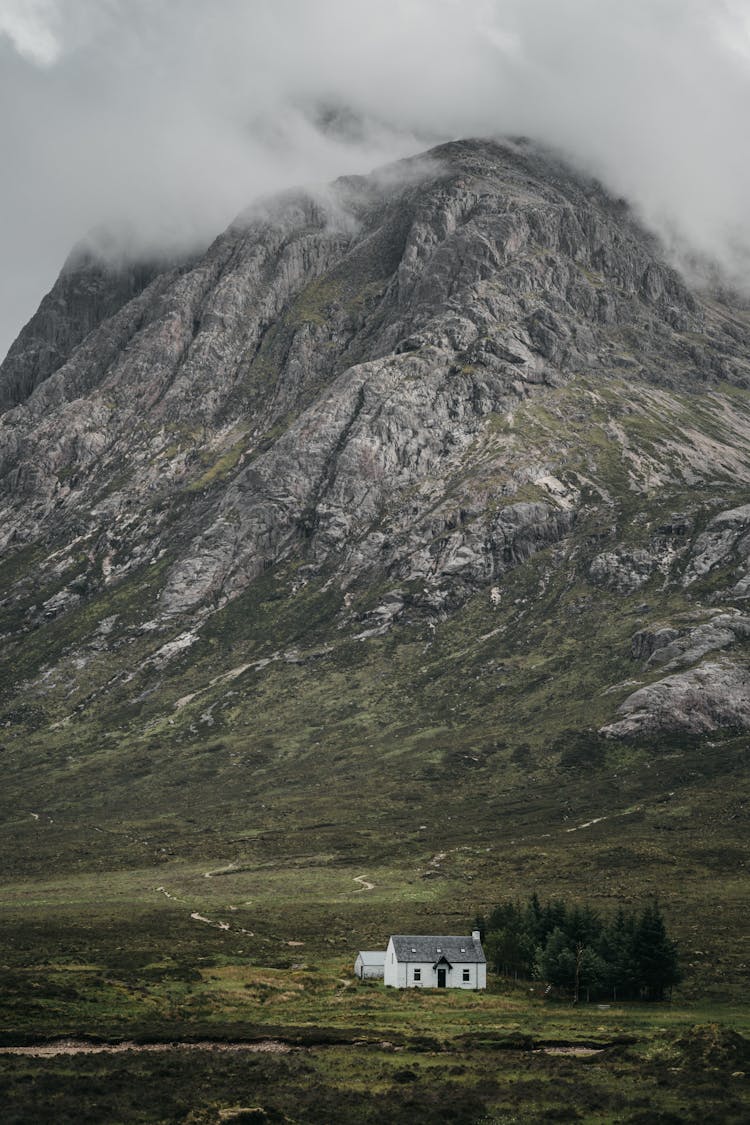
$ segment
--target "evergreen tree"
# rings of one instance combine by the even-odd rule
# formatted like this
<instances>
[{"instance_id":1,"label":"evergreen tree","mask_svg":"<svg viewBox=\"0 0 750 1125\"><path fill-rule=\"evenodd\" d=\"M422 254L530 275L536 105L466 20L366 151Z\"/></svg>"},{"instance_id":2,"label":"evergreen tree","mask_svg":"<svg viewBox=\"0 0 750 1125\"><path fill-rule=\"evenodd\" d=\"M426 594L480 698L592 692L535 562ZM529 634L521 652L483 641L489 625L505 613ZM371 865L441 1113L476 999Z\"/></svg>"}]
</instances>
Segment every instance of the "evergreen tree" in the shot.
<instances>
[{"instance_id":1,"label":"evergreen tree","mask_svg":"<svg viewBox=\"0 0 750 1125\"><path fill-rule=\"evenodd\" d=\"M607 974L607 965L600 955L592 947L588 947L578 943L576 947L576 978L574 984L574 999L576 1003L584 993L587 1003L591 998L592 994L596 995L606 984Z\"/></svg>"},{"instance_id":2,"label":"evergreen tree","mask_svg":"<svg viewBox=\"0 0 750 1125\"><path fill-rule=\"evenodd\" d=\"M530 898L524 914L524 920L526 932L532 939L536 947L543 942L544 935L542 929L542 906L535 891Z\"/></svg>"},{"instance_id":3,"label":"evergreen tree","mask_svg":"<svg viewBox=\"0 0 750 1125\"><path fill-rule=\"evenodd\" d=\"M496 971L508 976L530 978L533 972L535 953L535 943L526 923L526 913L517 902L507 901L494 909L489 918L488 925L487 954Z\"/></svg>"},{"instance_id":4,"label":"evergreen tree","mask_svg":"<svg viewBox=\"0 0 750 1125\"><path fill-rule=\"evenodd\" d=\"M605 984L607 968L604 961L594 948L574 939L558 926L549 936L544 947L539 949L537 956L540 976L556 987L564 989L569 992L576 1003L584 993L587 999Z\"/></svg>"},{"instance_id":5,"label":"evergreen tree","mask_svg":"<svg viewBox=\"0 0 750 1125\"><path fill-rule=\"evenodd\" d=\"M676 943L668 938L663 917L659 908L658 902L655 900L645 907L633 933L633 955L635 974L643 999L655 1001L663 1001L665 992L682 979L678 964Z\"/></svg>"},{"instance_id":6,"label":"evergreen tree","mask_svg":"<svg viewBox=\"0 0 750 1125\"><path fill-rule=\"evenodd\" d=\"M523 919L523 912L518 902L507 900L494 908L488 918L488 931L495 931L505 929L518 930L524 928Z\"/></svg>"},{"instance_id":7,"label":"evergreen tree","mask_svg":"<svg viewBox=\"0 0 750 1125\"><path fill-rule=\"evenodd\" d=\"M574 987L576 968L576 960L575 953L571 948L569 940L562 928L556 927L549 935L544 945L539 948L537 955L539 976L556 987L572 991Z\"/></svg>"},{"instance_id":8,"label":"evergreen tree","mask_svg":"<svg viewBox=\"0 0 750 1125\"><path fill-rule=\"evenodd\" d=\"M586 905L569 907L560 899L542 904L535 894L523 905L508 899L491 910L486 922L486 949L488 960L498 973L522 978L541 977L555 987L568 991L575 1000L608 994L614 999L663 1000L666 991L681 980L676 944L668 937L663 917L656 901L646 906L640 915L620 908L614 917L605 923L597 911ZM479 916L475 922L484 936L486 919Z\"/></svg>"},{"instance_id":9,"label":"evergreen tree","mask_svg":"<svg viewBox=\"0 0 750 1125\"><path fill-rule=\"evenodd\" d=\"M627 912L620 906L615 916L604 929L601 938L599 949L607 968L606 984L613 1000L634 998L638 996L638 982L634 954L634 938L636 919L632 912Z\"/></svg>"},{"instance_id":10,"label":"evergreen tree","mask_svg":"<svg viewBox=\"0 0 750 1125\"><path fill-rule=\"evenodd\" d=\"M563 900L553 900L545 904L541 911L540 920L540 944L545 945L548 938L557 927L565 931L567 919L567 909Z\"/></svg>"},{"instance_id":11,"label":"evergreen tree","mask_svg":"<svg viewBox=\"0 0 750 1125\"><path fill-rule=\"evenodd\" d=\"M580 906L576 905L567 915L564 928L572 942L577 943L579 942L588 948L594 946L599 940L602 930L602 924L599 915L588 905Z\"/></svg>"},{"instance_id":12,"label":"evergreen tree","mask_svg":"<svg viewBox=\"0 0 750 1125\"><path fill-rule=\"evenodd\" d=\"M486 953L496 972L506 975L530 979L533 974L535 962L535 946L532 938L521 928L506 927L489 933L486 945Z\"/></svg>"}]
</instances>

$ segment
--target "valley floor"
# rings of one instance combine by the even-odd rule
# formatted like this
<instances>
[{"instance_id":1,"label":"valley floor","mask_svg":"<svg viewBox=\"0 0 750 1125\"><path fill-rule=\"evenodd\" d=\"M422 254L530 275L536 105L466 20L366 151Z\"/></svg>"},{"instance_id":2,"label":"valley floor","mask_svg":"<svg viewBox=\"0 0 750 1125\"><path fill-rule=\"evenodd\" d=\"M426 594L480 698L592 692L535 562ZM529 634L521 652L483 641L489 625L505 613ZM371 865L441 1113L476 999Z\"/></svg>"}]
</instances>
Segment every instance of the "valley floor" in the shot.
<instances>
[{"instance_id":1,"label":"valley floor","mask_svg":"<svg viewBox=\"0 0 750 1125\"><path fill-rule=\"evenodd\" d=\"M489 902L490 881L471 889L447 852L423 858L429 878L410 880L392 865L348 867L322 856L252 863L167 863L155 868L72 874L6 885L2 893L0 989L0 1093L3 1123L180 1122L192 1125L236 1121L285 1123L523 1125L546 1121L647 1123L745 1122L750 1108L750 1012L732 988L697 962L670 1005L596 1004L578 1006L543 999L542 987L493 979L487 993L389 990L378 982L358 982L351 971L358 948L382 946L399 919L425 929L466 930L473 904Z\"/></svg>"},{"instance_id":2,"label":"valley floor","mask_svg":"<svg viewBox=\"0 0 750 1125\"><path fill-rule=\"evenodd\" d=\"M327 1123L527 1123L553 1121L646 1123L741 1122L747 1121L750 1043L732 1028L748 1029L748 1015L729 1005L571 1007L543 1002L497 985L485 995L389 993L379 984L354 983L345 965L333 962L307 969L268 970L246 965L214 964L189 985L149 986L153 1015L137 1027L137 1041L50 1040L43 1045L0 1048L4 1122L171 1122L216 1123L224 1121ZM89 969L69 967L67 976L85 979ZM99 997L105 1009L112 1002L111 985Z\"/></svg>"}]
</instances>

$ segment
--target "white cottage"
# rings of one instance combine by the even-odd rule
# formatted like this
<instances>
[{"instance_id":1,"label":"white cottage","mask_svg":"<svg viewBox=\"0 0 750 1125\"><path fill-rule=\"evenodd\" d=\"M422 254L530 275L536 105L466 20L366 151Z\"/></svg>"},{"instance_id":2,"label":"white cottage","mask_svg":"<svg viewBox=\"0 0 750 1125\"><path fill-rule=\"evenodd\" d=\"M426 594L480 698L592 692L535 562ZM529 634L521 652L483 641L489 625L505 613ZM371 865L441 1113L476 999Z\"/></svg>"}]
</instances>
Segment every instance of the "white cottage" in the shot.
<instances>
[{"instance_id":1,"label":"white cottage","mask_svg":"<svg viewBox=\"0 0 750 1125\"><path fill-rule=\"evenodd\" d=\"M384 968L386 952L382 951L360 951L356 959L354 967L355 975L360 979L383 979L384 975Z\"/></svg>"},{"instance_id":2,"label":"white cottage","mask_svg":"<svg viewBox=\"0 0 750 1125\"><path fill-rule=\"evenodd\" d=\"M486 989L486 962L481 944L479 931L473 931L470 936L426 936L394 935L390 938L385 956L384 985L400 988L412 987L421 988L458 988L476 990Z\"/></svg>"}]
</instances>

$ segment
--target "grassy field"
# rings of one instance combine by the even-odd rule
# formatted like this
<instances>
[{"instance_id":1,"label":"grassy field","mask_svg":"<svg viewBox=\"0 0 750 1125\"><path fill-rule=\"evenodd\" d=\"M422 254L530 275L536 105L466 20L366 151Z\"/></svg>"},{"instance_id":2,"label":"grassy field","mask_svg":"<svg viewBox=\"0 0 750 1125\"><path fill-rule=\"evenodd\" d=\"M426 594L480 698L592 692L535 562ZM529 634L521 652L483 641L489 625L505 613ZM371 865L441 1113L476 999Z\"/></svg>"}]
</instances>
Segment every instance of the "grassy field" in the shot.
<instances>
[{"instance_id":1,"label":"grassy field","mask_svg":"<svg viewBox=\"0 0 750 1125\"><path fill-rule=\"evenodd\" d=\"M478 1125L548 1122L631 1122L677 1125L705 1121L742 1125L747 1119L742 1079L725 1077L727 1067L735 1067L740 1056L731 1039L709 1028L684 1036L662 1035L643 1048L621 1045L588 1057L560 1056L489 1045L441 1049L361 1044L294 1048L287 1053L248 1054L230 1051L78 1056L45 1061L41 1079L39 1060L5 1061L5 1122L186 1122L216 1125L220 1122L395 1123ZM18 1091L29 1110L13 1111Z\"/></svg>"},{"instance_id":2,"label":"grassy field","mask_svg":"<svg viewBox=\"0 0 750 1125\"><path fill-rule=\"evenodd\" d=\"M61 960L3 970L3 1042L30 1043L83 1036L135 1044L126 1054L63 1054L44 1058L0 1054L4 1121L218 1122L227 1120L289 1122L534 1122L538 1121L627 1122L744 1122L747 1113L750 1016L741 1004L695 1004L678 997L671 1005L571 1005L543 1000L526 986L493 981L487 993L398 992L352 978L350 954L318 954L306 944L281 945L267 957L276 967L256 962L234 948L243 937L198 923L180 942L181 921L175 917L163 922L166 948L153 960L137 948L134 930L111 933L89 928L90 953L100 961ZM139 1053L136 1044L168 1044L164 1051ZM254 1041L267 1049L245 1053L237 1045ZM200 1044L194 1051L175 1042Z\"/></svg>"},{"instance_id":3,"label":"grassy field","mask_svg":"<svg viewBox=\"0 0 750 1125\"><path fill-rule=\"evenodd\" d=\"M443 853L421 852L417 863L344 864L323 853L263 861L235 858L208 867L171 858L159 865L8 883L2 891L0 1046L47 1043L62 1039L173 1045L159 1052L38 1057L0 1054L4 1122L216 1122L230 1120L282 1122L523 1122L744 1122L750 1090L750 1011L723 978L711 950L690 949L686 981L669 1004L572 1004L544 999L542 986L492 979L487 994L397 991L352 977L357 949L383 946L390 930L466 932L472 925L471 907L486 908L493 883L489 854L463 845ZM274 1046L259 1053L242 1052L235 1045L255 1041ZM673 910L669 924L681 936L692 931ZM211 1043L190 1052L176 1043ZM572 1048L598 1049L592 1054L569 1053ZM724 954L735 966L734 945Z\"/></svg>"}]
</instances>

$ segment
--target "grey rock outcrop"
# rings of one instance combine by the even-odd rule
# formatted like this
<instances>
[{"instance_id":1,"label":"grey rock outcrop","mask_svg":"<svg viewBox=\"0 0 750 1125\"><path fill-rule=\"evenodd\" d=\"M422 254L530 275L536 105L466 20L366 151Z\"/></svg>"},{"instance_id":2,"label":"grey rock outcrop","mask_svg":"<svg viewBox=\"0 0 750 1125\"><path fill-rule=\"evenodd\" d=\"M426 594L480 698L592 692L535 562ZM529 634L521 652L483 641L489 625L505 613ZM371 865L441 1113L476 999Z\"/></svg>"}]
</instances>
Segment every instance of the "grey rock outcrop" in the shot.
<instances>
[{"instance_id":1,"label":"grey rock outcrop","mask_svg":"<svg viewBox=\"0 0 750 1125\"><path fill-rule=\"evenodd\" d=\"M61 367L85 338L141 293L165 268L163 263L110 261L105 255L105 250L86 240L71 252L53 288L14 342L0 369L0 411L11 408L26 400L35 388Z\"/></svg>"},{"instance_id":2,"label":"grey rock outcrop","mask_svg":"<svg viewBox=\"0 0 750 1125\"><path fill-rule=\"evenodd\" d=\"M703 533L697 538L691 553L692 557L685 573L684 584L688 586L718 567L732 565L746 571L750 570L750 504L721 512L712 519ZM746 574L739 581L733 592L734 596L745 596L747 588L750 584L750 574Z\"/></svg>"},{"instance_id":3,"label":"grey rock outcrop","mask_svg":"<svg viewBox=\"0 0 750 1125\"><path fill-rule=\"evenodd\" d=\"M629 593L635 591L648 582L657 566L658 562L651 553L643 549L624 550L620 549L612 552L606 552L597 556L591 564L589 573L595 583L605 585L618 592Z\"/></svg>"},{"instance_id":4,"label":"grey rock outcrop","mask_svg":"<svg viewBox=\"0 0 750 1125\"><path fill-rule=\"evenodd\" d=\"M644 661L647 668L662 666L670 671L696 663L709 653L725 649L750 638L750 618L736 610L729 613L716 614L710 620L682 630L665 627L654 631L648 630L641 631L632 638L632 650L634 658Z\"/></svg>"},{"instance_id":5,"label":"grey rock outcrop","mask_svg":"<svg viewBox=\"0 0 750 1125\"><path fill-rule=\"evenodd\" d=\"M632 738L641 735L653 736L662 733L678 732L694 734L706 734L723 728L750 730L750 672L743 666L727 662L711 661L689 671L670 676L640 689L628 697L619 708L622 718L602 728L602 733L613 737Z\"/></svg>"},{"instance_id":6,"label":"grey rock outcrop","mask_svg":"<svg viewBox=\"0 0 750 1125\"><path fill-rule=\"evenodd\" d=\"M681 635L679 630L668 626L659 627L640 630L631 638L631 654L634 660L642 661L648 666L653 662L658 662L662 655Z\"/></svg>"}]
</instances>

